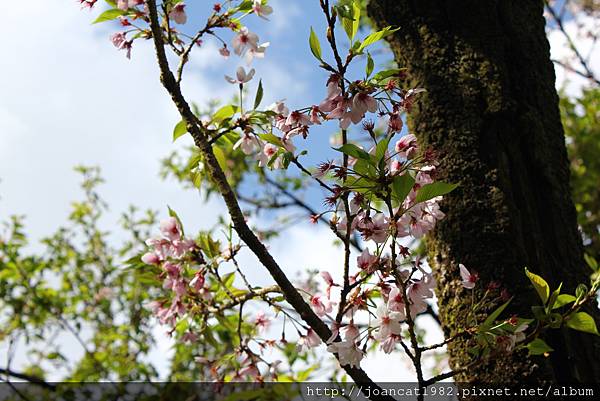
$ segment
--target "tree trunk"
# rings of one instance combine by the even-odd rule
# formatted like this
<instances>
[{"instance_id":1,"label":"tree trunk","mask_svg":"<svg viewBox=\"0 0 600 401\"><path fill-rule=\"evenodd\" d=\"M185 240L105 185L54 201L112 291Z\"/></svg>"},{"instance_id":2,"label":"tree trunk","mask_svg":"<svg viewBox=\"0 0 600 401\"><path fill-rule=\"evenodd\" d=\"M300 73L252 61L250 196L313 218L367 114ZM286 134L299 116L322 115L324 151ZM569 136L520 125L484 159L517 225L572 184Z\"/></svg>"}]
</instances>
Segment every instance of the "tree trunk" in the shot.
<instances>
[{"instance_id":1,"label":"tree trunk","mask_svg":"<svg viewBox=\"0 0 600 401\"><path fill-rule=\"evenodd\" d=\"M441 205L448 214L428 240L430 260L437 274L440 315L445 334L449 336L461 329L457 317L463 315L470 303L470 297L460 286L457 264L462 263L479 273L481 286L495 279L515 296L507 312L529 317L537 298L524 273L524 266L546 278L553 290L563 281L563 292L573 293L578 283L588 283L590 271L583 262L581 238L577 229L576 216L569 189L569 167L558 106L554 72L544 28L543 2L539 0L467 0L459 1L423 0L371 0L367 10L378 27L391 25L401 27L389 40L398 64L407 68L412 85L427 88L411 114L409 124L423 145L431 147L440 154L440 179L461 184ZM549 358L533 357L518 353L470 370L455 379L462 382L520 383L600 381L600 343L595 336L564 329L545 333L546 340L555 350ZM464 342L455 342L449 348L451 368L460 368L471 359ZM596 306L590 306L588 311L599 321Z\"/></svg>"}]
</instances>

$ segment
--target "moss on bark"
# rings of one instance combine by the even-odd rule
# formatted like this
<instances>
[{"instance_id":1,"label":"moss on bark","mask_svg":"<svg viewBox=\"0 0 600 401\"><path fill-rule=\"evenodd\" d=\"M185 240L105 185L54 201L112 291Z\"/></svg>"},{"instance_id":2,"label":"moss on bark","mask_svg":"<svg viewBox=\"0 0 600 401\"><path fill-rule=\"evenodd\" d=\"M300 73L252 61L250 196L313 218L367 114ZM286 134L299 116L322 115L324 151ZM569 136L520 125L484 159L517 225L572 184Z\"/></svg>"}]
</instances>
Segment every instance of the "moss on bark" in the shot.
<instances>
[{"instance_id":1,"label":"moss on bark","mask_svg":"<svg viewBox=\"0 0 600 401\"><path fill-rule=\"evenodd\" d=\"M457 263L462 263L479 272L482 283L497 280L515 296L508 312L531 315L530 307L535 301L535 295L524 275L524 266L546 278L554 289L562 281L563 289L572 293L578 283L588 281L588 272L582 257L582 247L569 188L569 169L558 105L553 66L549 57L549 45L544 32L543 2L530 0L464 0L459 2L436 0L371 0L368 9L371 19L380 27L392 25L401 27L389 40L397 62L408 68L411 84L428 89L410 115L409 126L425 146L430 146L441 154L441 178L461 185L442 203L447 215L429 238L430 258L437 274L440 316L446 335L451 335L461 328L456 318L467 309L469 301L459 287ZM514 383L551 381L558 382L577 381L598 382L600 378L600 343L594 336L562 330L549 333L547 340L556 351L548 358L532 358L519 354L476 368L458 377L457 381ZM451 367L458 368L470 360L463 342L449 346ZM591 311L598 321L597 309Z\"/></svg>"}]
</instances>

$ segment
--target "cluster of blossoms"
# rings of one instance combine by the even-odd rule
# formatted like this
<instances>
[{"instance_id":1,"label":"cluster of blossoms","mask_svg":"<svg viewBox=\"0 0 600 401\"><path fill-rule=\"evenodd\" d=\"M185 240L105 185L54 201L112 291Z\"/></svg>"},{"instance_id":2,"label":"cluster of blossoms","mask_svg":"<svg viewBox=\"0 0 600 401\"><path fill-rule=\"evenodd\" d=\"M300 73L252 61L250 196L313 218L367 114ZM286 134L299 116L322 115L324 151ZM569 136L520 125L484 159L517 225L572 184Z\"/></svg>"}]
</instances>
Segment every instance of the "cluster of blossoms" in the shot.
<instances>
[{"instance_id":1,"label":"cluster of blossoms","mask_svg":"<svg viewBox=\"0 0 600 401\"><path fill-rule=\"evenodd\" d=\"M161 323L173 326L178 318L184 315L187 309L183 302L183 298L190 288L203 297L210 297L210 293L205 289L204 269L198 266L197 271L192 280L187 280L184 273L185 266L195 259L194 253L197 249L195 241L184 237L179 224L176 218L170 217L160 223L161 236L148 239L145 243L152 249L141 257L142 262L151 265L160 266L162 270L160 276L163 281L163 288L172 291L174 295L169 306L166 302L153 301L152 308Z\"/></svg>"},{"instance_id":2,"label":"cluster of blossoms","mask_svg":"<svg viewBox=\"0 0 600 401\"><path fill-rule=\"evenodd\" d=\"M345 255L342 281L335 280L329 271L320 272L326 287L324 291L306 287L300 292L314 314L328 324L332 334L329 339L323 338L283 307L284 297L275 300L249 284L235 260L236 249L231 246L223 253L211 238L196 241L185 238L178 218L172 217L160 223L161 236L147 240L149 251L140 257L143 263L155 267L166 296L151 305L156 317L175 331L179 322L188 319L197 323L187 325L181 340L193 342L199 340L209 316L224 319L235 315L239 339L233 359L236 373L227 380L263 380L257 364L265 362L272 377L276 377L279 360L268 364L260 354L266 349L287 344L284 327L280 341L258 338L269 334L271 318L260 310L251 321L251 333L259 350L249 348L250 340L244 338L243 305L250 300L262 301L293 324L299 336L297 349L304 352L326 343L328 351L336 354L341 365L359 367L368 347L374 344L388 354L399 348L410 349L403 341L409 341L413 350L420 349L415 330L415 318L428 310L434 296L435 279L418 257L414 259L405 244L408 239L419 239L432 230L445 216L438 204L455 186L438 180L438 162L435 152L419 147L416 136L405 132L403 120L424 88L401 88L405 73L399 69L383 70L373 75L373 61L368 54L366 77L351 81L346 75L348 65L368 47L391 31L389 27L375 34L376 39L354 42L355 32L346 31L352 45L347 56L343 59L332 45L337 65L329 65L322 57L318 39L311 34L311 51L330 74L325 86L325 98L306 107L293 109L280 100L263 110L258 110L263 94L259 83L254 108L244 110L243 89L254 77L257 71L239 66L234 77L226 75L225 80L240 88L239 105L228 105L206 122L198 120L197 125L219 146L215 140L226 134L231 150L253 157L261 168L287 169L291 161L327 192L324 202L325 210L311 218L314 223L327 217L332 231L344 241ZM269 45L240 23L241 16L253 14L267 21L274 10L263 0L227 3L228 9L216 3L206 25L193 36L187 36L170 25L185 25L188 21L183 0L162 2L162 32L164 41L181 59L177 83L192 48L201 45L203 35L210 35L221 42L219 53L227 59L231 54L228 45L249 66L257 58L264 58ZM477 353L485 354L492 346L496 352L510 352L528 337L525 333L532 320L513 317L493 326L489 322L479 323L477 314L486 302L492 306L504 301L493 317L497 318L509 301L507 292L494 283L489 283L481 300L472 304L465 321L468 334L475 336ZM301 164L293 138L307 138L312 127L325 124L334 120L341 131L338 151L342 157L319 164L312 172ZM130 55L133 39L152 37L152 30L135 24L151 22L145 0L119 0L110 14L129 30L111 35L113 45ZM464 290L475 290L479 277L461 264L458 268ZM224 280L218 270L222 262L233 261L236 270L229 273L232 280ZM214 28L223 28L234 32L230 43L217 35ZM363 250L351 263L350 243ZM224 380L216 363L210 371L217 380ZM362 132L350 140L352 126L361 124ZM245 281L246 290L234 288L235 278ZM92 8L97 1L79 0L83 7ZM239 314L229 314L234 307L239 307ZM280 288L272 291L286 295Z\"/></svg>"}]
</instances>

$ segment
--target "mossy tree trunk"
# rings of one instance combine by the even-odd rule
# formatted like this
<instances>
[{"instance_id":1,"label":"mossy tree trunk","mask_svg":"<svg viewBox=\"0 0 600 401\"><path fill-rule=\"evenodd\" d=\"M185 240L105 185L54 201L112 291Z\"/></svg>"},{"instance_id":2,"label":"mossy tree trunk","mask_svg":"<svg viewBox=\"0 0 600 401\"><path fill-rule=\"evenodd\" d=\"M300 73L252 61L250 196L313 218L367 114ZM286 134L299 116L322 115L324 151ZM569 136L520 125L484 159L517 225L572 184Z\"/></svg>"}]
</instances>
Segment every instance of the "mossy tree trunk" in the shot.
<instances>
[{"instance_id":1,"label":"mossy tree trunk","mask_svg":"<svg viewBox=\"0 0 600 401\"><path fill-rule=\"evenodd\" d=\"M578 283L587 283L590 272L583 261L581 239L577 229L576 216L569 189L569 169L555 86L555 77L544 28L543 2L539 0L471 0L453 1L431 0L371 0L368 9L371 18L380 27L392 25L401 27L389 40L397 61L406 68L412 84L427 89L414 108L409 123L423 144L439 152L441 160L440 178L461 184L442 204L447 215L429 239L430 259L437 275L440 316L446 336L461 330L460 320L471 300L460 286L457 264L462 263L479 273L482 285L497 280L515 296L510 308L513 313L531 316L530 307L537 299L524 274L525 266L547 279L553 289L562 281L564 290L573 293ZM547 341L555 350L549 358L533 358L521 353L470 370L456 379L469 382L538 383L547 380L558 382L579 381L600 382L600 343L597 337L568 330L556 330L546 334ZM470 360L463 341L449 347L451 367L459 368ZM592 313L598 321L597 309L590 307Z\"/></svg>"}]
</instances>

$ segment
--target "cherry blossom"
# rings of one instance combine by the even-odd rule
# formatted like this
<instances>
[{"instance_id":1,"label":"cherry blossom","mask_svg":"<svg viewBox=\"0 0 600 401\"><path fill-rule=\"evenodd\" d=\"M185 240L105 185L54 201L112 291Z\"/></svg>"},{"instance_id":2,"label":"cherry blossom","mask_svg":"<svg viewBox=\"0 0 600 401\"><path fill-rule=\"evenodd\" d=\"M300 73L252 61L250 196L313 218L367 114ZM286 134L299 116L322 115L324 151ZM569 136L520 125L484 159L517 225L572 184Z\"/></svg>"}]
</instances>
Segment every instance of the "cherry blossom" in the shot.
<instances>
[{"instance_id":1,"label":"cherry blossom","mask_svg":"<svg viewBox=\"0 0 600 401\"><path fill-rule=\"evenodd\" d=\"M356 341L358 338L360 334L358 327L354 324L352 323L342 328L343 335L345 340L350 342L351 341Z\"/></svg>"},{"instance_id":2,"label":"cherry blossom","mask_svg":"<svg viewBox=\"0 0 600 401\"><path fill-rule=\"evenodd\" d=\"M262 146L261 141L253 135L246 133L244 133L240 139L234 144L233 149L240 148L244 154L248 155L253 154Z\"/></svg>"},{"instance_id":3,"label":"cherry blossom","mask_svg":"<svg viewBox=\"0 0 600 401\"><path fill-rule=\"evenodd\" d=\"M265 16L271 15L273 11L272 7L267 5L263 5L263 1L261 0L254 0L253 6L252 8L255 14L261 18L267 20L269 19Z\"/></svg>"},{"instance_id":4,"label":"cherry blossom","mask_svg":"<svg viewBox=\"0 0 600 401\"><path fill-rule=\"evenodd\" d=\"M371 272L376 265L378 260L377 256L371 254L368 248L365 248L361 254L357 258L357 265L361 270L365 270Z\"/></svg>"},{"instance_id":5,"label":"cherry blossom","mask_svg":"<svg viewBox=\"0 0 600 401\"><path fill-rule=\"evenodd\" d=\"M233 78L225 74L225 78L229 83L242 85L250 81L253 77L255 73L254 69L249 70L246 74L246 72L244 68L240 66L236 71L236 78Z\"/></svg>"},{"instance_id":6,"label":"cherry blossom","mask_svg":"<svg viewBox=\"0 0 600 401\"><path fill-rule=\"evenodd\" d=\"M263 311L259 311L256 316L254 322L257 327L258 327L259 332L263 333L267 330L271 323L271 319L267 317L265 313Z\"/></svg>"},{"instance_id":7,"label":"cherry blossom","mask_svg":"<svg viewBox=\"0 0 600 401\"><path fill-rule=\"evenodd\" d=\"M413 157L418 150L417 140L414 134L407 134L399 139L396 143L395 147L396 153L397 151L398 156L403 157L409 159Z\"/></svg>"},{"instance_id":8,"label":"cherry blossom","mask_svg":"<svg viewBox=\"0 0 600 401\"><path fill-rule=\"evenodd\" d=\"M332 313L333 307L331 301L325 296L321 294L316 294L310 298L310 303L311 307L318 316L323 317L328 313Z\"/></svg>"},{"instance_id":9,"label":"cherry blossom","mask_svg":"<svg viewBox=\"0 0 600 401\"><path fill-rule=\"evenodd\" d=\"M375 336L377 339L382 340L388 337L389 335L394 334L398 335L401 331L401 322L400 324L401 315L397 312L392 311L388 309L386 305L380 305L376 312L377 319L373 326L374 327L379 328Z\"/></svg>"},{"instance_id":10,"label":"cherry blossom","mask_svg":"<svg viewBox=\"0 0 600 401\"><path fill-rule=\"evenodd\" d=\"M259 37L254 33L249 31L246 27L242 27L239 32L234 38L232 42L232 46L235 54L240 55L244 54L247 50L252 49L257 50L258 46Z\"/></svg>"},{"instance_id":11,"label":"cherry blossom","mask_svg":"<svg viewBox=\"0 0 600 401\"><path fill-rule=\"evenodd\" d=\"M230 56L230 52L226 45L222 45L224 46L219 49L219 51L220 55L224 57L224 58L228 58Z\"/></svg>"},{"instance_id":12,"label":"cherry blossom","mask_svg":"<svg viewBox=\"0 0 600 401\"><path fill-rule=\"evenodd\" d=\"M319 346L322 342L320 338L313 329L308 329L306 335L300 337L297 344L298 351L307 350Z\"/></svg>"},{"instance_id":13,"label":"cherry blossom","mask_svg":"<svg viewBox=\"0 0 600 401\"><path fill-rule=\"evenodd\" d=\"M187 16L185 10L186 6L184 2L178 2L173 8L169 14L169 18L173 20L178 24L182 25L186 23L187 21Z\"/></svg>"},{"instance_id":14,"label":"cherry blossom","mask_svg":"<svg viewBox=\"0 0 600 401\"><path fill-rule=\"evenodd\" d=\"M469 289L473 289L478 279L478 275L476 274L471 274L469 271L463 264L459 264L460 273L462 280L462 284L464 288Z\"/></svg>"},{"instance_id":15,"label":"cherry blossom","mask_svg":"<svg viewBox=\"0 0 600 401\"><path fill-rule=\"evenodd\" d=\"M341 365L347 365L358 368L362 359L364 358L364 352L357 347L353 341L343 341L337 342L328 345L327 350L338 355L338 358Z\"/></svg>"},{"instance_id":16,"label":"cherry blossom","mask_svg":"<svg viewBox=\"0 0 600 401\"><path fill-rule=\"evenodd\" d=\"M170 217L160 222L160 230L164 237L172 241L181 239L181 231L179 227L179 223L175 217Z\"/></svg>"},{"instance_id":17,"label":"cherry blossom","mask_svg":"<svg viewBox=\"0 0 600 401\"><path fill-rule=\"evenodd\" d=\"M244 56L245 61L247 65L250 65L254 59L255 58L264 58L265 56L266 49L267 49L271 43L268 42L261 44L256 47L250 47L246 52Z\"/></svg>"}]
</instances>

